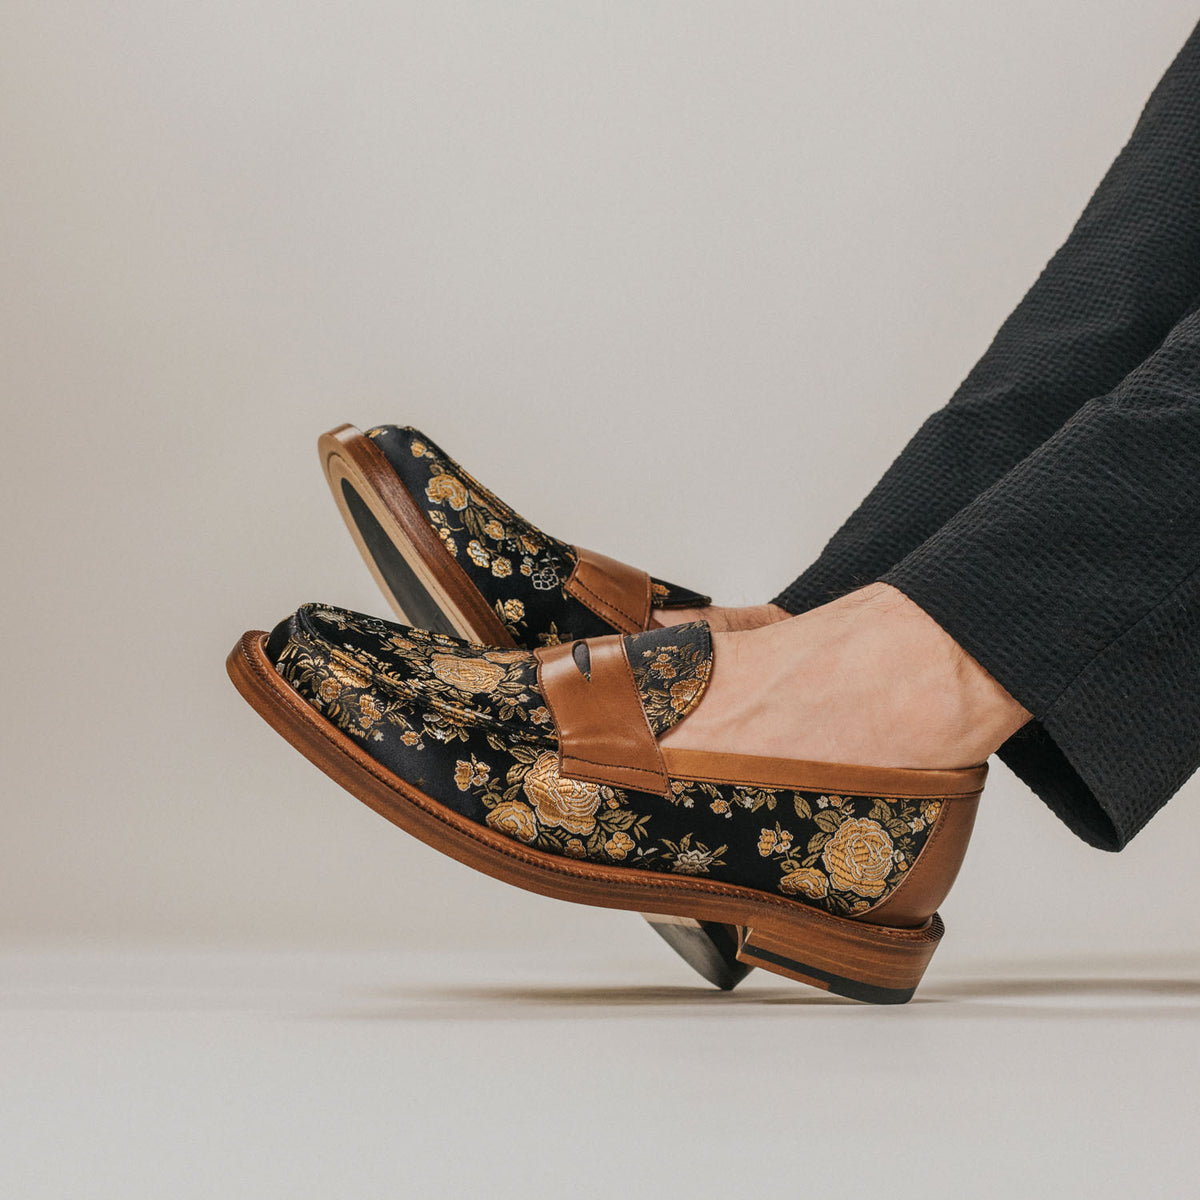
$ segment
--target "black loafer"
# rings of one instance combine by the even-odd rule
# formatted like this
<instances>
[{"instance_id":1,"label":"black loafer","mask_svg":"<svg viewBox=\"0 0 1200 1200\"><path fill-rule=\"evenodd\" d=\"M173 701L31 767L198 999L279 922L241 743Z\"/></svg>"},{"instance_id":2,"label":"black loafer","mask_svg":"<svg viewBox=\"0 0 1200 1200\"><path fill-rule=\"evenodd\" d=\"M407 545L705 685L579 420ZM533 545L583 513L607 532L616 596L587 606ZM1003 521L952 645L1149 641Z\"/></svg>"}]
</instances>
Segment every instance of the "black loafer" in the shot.
<instances>
[{"instance_id":1,"label":"black loafer","mask_svg":"<svg viewBox=\"0 0 1200 1200\"><path fill-rule=\"evenodd\" d=\"M711 597L652 577L643 571L543 533L482 485L423 433L411 427L379 426L364 432L345 424L320 437L318 445L323 470L345 523L392 609L405 624L487 646L532 648L614 633L637 633L649 628L657 611L711 604ZM661 937L706 979L724 990L735 986L750 969L736 958L738 931L712 924L646 917Z\"/></svg>"},{"instance_id":2,"label":"black loafer","mask_svg":"<svg viewBox=\"0 0 1200 1200\"><path fill-rule=\"evenodd\" d=\"M537 649L489 649L324 606L306 606L270 634L247 633L229 657L230 674L243 695L272 726L359 799L436 848L499 879L550 896L594 905L661 913L663 918L739 928L737 959L857 1000L897 1004L910 998L944 932L937 910L952 884L967 846L987 766L942 771L884 768L663 748L657 739L702 703L714 655L704 622Z\"/></svg>"}]
</instances>

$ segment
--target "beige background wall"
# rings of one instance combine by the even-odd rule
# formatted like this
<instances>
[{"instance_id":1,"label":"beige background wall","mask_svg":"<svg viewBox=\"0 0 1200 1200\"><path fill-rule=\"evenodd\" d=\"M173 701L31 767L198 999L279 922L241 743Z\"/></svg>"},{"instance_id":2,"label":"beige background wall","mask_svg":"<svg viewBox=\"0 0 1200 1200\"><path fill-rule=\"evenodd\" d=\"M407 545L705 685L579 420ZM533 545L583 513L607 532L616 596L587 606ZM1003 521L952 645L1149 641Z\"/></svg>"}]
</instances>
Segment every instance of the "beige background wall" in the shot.
<instances>
[{"instance_id":1,"label":"beige background wall","mask_svg":"<svg viewBox=\"0 0 1200 1200\"><path fill-rule=\"evenodd\" d=\"M472 875L386 825L301 760L234 695L221 664L236 636L312 598L383 611L321 482L313 443L341 421L417 423L543 527L738 602L766 599L810 560L927 413L943 403L1068 229L1198 14L1181 0L996 3L535 3L84 3L7 4L0 19L2 392L6 640L0 686L5 747L0 933L17 940L137 939L475 946L647 938L633 918L553 904ZM939 960L975 953L1123 954L1192 948L1200 931L1194 863L1200 824L1195 780L1125 855L1108 857L1078 844L998 765L963 879L947 907L952 934Z\"/></svg>"}]
</instances>

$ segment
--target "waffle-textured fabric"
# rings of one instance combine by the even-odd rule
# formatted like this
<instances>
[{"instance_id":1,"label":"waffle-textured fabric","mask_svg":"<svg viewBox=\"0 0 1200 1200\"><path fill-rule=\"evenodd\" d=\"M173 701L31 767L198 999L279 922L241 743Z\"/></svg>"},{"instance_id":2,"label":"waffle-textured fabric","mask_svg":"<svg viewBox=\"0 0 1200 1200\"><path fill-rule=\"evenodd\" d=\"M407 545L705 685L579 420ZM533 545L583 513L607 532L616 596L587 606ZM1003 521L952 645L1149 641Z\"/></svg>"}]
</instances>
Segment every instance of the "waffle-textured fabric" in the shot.
<instances>
[{"instance_id":1,"label":"waffle-textured fabric","mask_svg":"<svg viewBox=\"0 0 1200 1200\"><path fill-rule=\"evenodd\" d=\"M1198 26L1149 99L1130 140L1108 172L1072 232L947 405L931 416L813 564L774 601L787 610L800 613L877 579L898 587L936 620L1035 716L998 754L1081 838L1102 849L1121 849L1200 765L1200 30Z\"/></svg>"}]
</instances>

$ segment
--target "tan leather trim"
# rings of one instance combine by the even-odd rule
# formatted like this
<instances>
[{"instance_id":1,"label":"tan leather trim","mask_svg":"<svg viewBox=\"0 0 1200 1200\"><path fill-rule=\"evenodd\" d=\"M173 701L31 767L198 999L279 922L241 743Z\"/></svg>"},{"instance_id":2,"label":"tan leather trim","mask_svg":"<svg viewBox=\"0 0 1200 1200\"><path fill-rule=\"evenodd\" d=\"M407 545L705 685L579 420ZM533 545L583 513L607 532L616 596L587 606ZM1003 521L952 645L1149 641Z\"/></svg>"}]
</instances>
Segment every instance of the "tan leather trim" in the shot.
<instances>
[{"instance_id":1,"label":"tan leather trim","mask_svg":"<svg viewBox=\"0 0 1200 1200\"><path fill-rule=\"evenodd\" d=\"M856 918L894 927L915 927L929 918L949 893L961 866L975 821L979 800L979 795L944 803L925 845L900 884L880 903Z\"/></svg>"},{"instance_id":2,"label":"tan leather trim","mask_svg":"<svg viewBox=\"0 0 1200 1200\"><path fill-rule=\"evenodd\" d=\"M865 794L890 798L915 797L943 798L977 794L983 787L988 768L986 763L966 768L938 770L891 768L719 753L664 747L660 750L669 778L724 784L791 788L840 794Z\"/></svg>"},{"instance_id":3,"label":"tan leather trim","mask_svg":"<svg viewBox=\"0 0 1200 1200\"><path fill-rule=\"evenodd\" d=\"M576 565L564 587L566 592L623 633L641 632L647 628L651 609L652 589L649 575L645 572L593 551L578 547L571 547L576 556Z\"/></svg>"},{"instance_id":4,"label":"tan leather trim","mask_svg":"<svg viewBox=\"0 0 1200 1200\"><path fill-rule=\"evenodd\" d=\"M670 785L656 739L648 723L627 657L623 636L616 634L537 650L539 687L553 718L559 740L559 764L561 773L570 778L664 795L670 794ZM590 658L589 676L585 676L574 659L574 644L585 644Z\"/></svg>"}]
</instances>

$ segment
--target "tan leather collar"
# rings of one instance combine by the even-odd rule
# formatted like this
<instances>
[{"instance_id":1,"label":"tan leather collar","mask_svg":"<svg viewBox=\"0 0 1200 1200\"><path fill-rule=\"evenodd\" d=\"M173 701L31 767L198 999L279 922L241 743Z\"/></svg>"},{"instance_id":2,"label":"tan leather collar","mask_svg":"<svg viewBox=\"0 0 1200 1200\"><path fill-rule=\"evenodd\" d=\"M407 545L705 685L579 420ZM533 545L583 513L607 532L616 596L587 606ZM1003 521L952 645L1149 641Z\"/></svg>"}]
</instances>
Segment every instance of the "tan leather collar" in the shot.
<instances>
[{"instance_id":1,"label":"tan leather collar","mask_svg":"<svg viewBox=\"0 0 1200 1200\"><path fill-rule=\"evenodd\" d=\"M651 609L652 591L649 574L594 551L579 547L571 547L576 556L576 564L564 587L565 591L623 633L641 632L647 628Z\"/></svg>"},{"instance_id":2,"label":"tan leather collar","mask_svg":"<svg viewBox=\"0 0 1200 1200\"><path fill-rule=\"evenodd\" d=\"M571 778L668 796L671 789L659 748L646 717L628 659L623 635L616 634L537 650L539 687L553 718L559 739L559 763L561 774Z\"/></svg>"}]
</instances>

